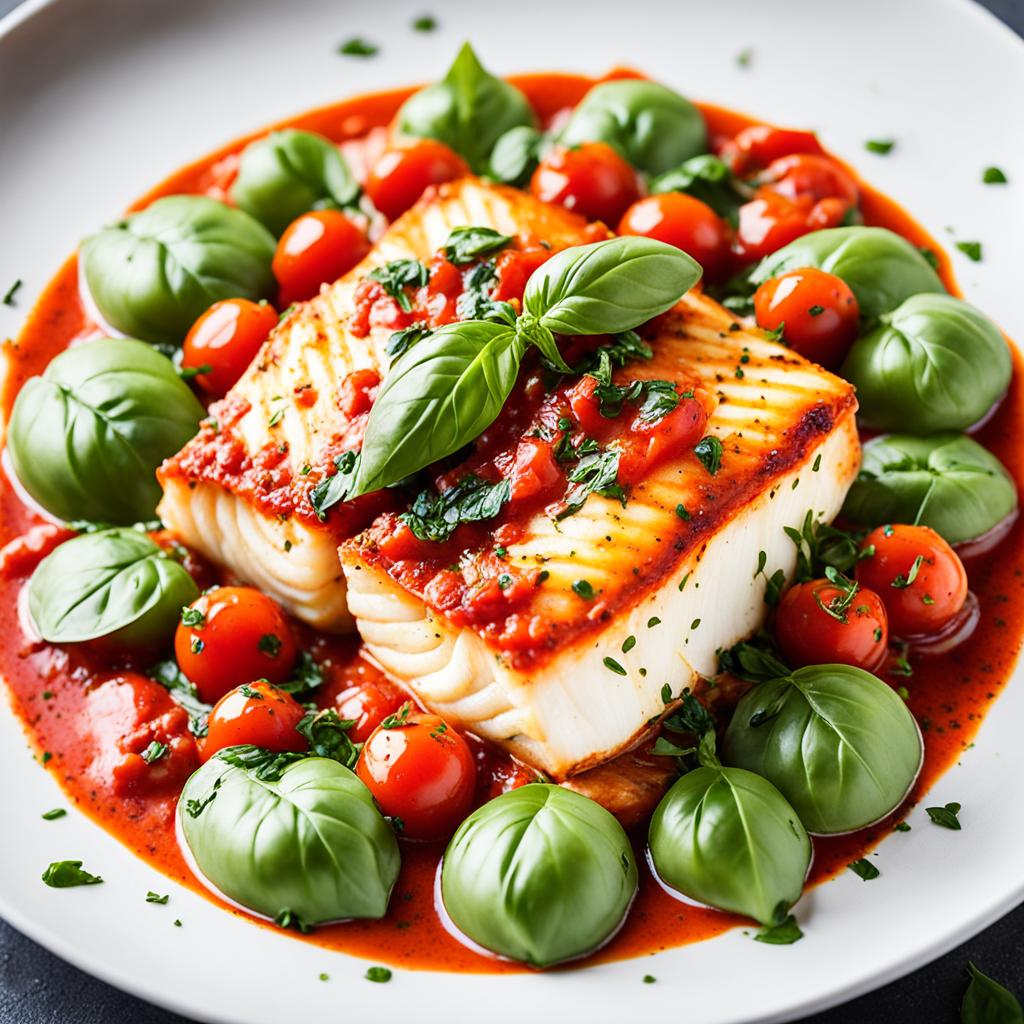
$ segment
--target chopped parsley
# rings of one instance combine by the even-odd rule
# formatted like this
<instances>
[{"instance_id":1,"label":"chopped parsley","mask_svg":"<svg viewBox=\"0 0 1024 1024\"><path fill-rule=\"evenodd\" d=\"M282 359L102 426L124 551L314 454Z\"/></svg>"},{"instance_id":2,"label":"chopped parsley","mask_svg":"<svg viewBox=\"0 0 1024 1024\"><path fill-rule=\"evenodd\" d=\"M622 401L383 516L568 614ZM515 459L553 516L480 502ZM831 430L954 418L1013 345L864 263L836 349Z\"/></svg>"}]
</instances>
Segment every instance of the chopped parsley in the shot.
<instances>
[{"instance_id":1,"label":"chopped parsley","mask_svg":"<svg viewBox=\"0 0 1024 1024\"><path fill-rule=\"evenodd\" d=\"M499 515L511 496L511 483L507 478L493 483L468 473L456 485L441 493L429 490L420 491L409 511L399 516L418 539L439 543L448 540L460 524L491 520Z\"/></svg>"},{"instance_id":2,"label":"chopped parsley","mask_svg":"<svg viewBox=\"0 0 1024 1024\"><path fill-rule=\"evenodd\" d=\"M359 469L360 457L356 450L349 450L334 459L336 472L320 481L310 492L309 499L315 513L322 522L326 519L327 511L335 505L346 501L355 481Z\"/></svg>"},{"instance_id":3,"label":"chopped parsley","mask_svg":"<svg viewBox=\"0 0 1024 1024\"><path fill-rule=\"evenodd\" d=\"M941 806L926 807L926 812L933 823L942 827L952 830L961 830L962 826L959 820L958 815L961 809L961 803L951 802Z\"/></svg>"},{"instance_id":4,"label":"chopped parsley","mask_svg":"<svg viewBox=\"0 0 1024 1024\"><path fill-rule=\"evenodd\" d=\"M282 641L276 634L268 633L260 636L257 645L258 650L270 658L276 658L280 653L282 646Z\"/></svg>"},{"instance_id":5,"label":"chopped parsley","mask_svg":"<svg viewBox=\"0 0 1024 1024\"><path fill-rule=\"evenodd\" d=\"M675 512L679 519L686 521L691 521L692 516L682 503L678 503L675 509Z\"/></svg>"},{"instance_id":6,"label":"chopped parsley","mask_svg":"<svg viewBox=\"0 0 1024 1024\"><path fill-rule=\"evenodd\" d=\"M630 652L636 645L636 637L630 634L624 641L621 647L621 651L625 654Z\"/></svg>"},{"instance_id":7,"label":"chopped parsley","mask_svg":"<svg viewBox=\"0 0 1024 1024\"><path fill-rule=\"evenodd\" d=\"M444 247L447 259L456 266L470 263L482 256L489 255L507 247L512 240L512 236L504 235L488 227L467 226L456 228L452 231Z\"/></svg>"},{"instance_id":8,"label":"chopped parsley","mask_svg":"<svg viewBox=\"0 0 1024 1024\"><path fill-rule=\"evenodd\" d=\"M982 177L983 184L1003 184L1008 183L1008 179L1005 173L997 166L989 166L984 171Z\"/></svg>"},{"instance_id":9,"label":"chopped parsley","mask_svg":"<svg viewBox=\"0 0 1024 1024\"><path fill-rule=\"evenodd\" d=\"M379 47L375 44L361 37L353 37L338 45L337 52L342 55L364 58L376 56L379 52Z\"/></svg>"},{"instance_id":10,"label":"chopped parsley","mask_svg":"<svg viewBox=\"0 0 1024 1024\"><path fill-rule=\"evenodd\" d=\"M880 870L873 864L865 858L861 858L851 863L847 867L865 881L872 880L880 876Z\"/></svg>"},{"instance_id":11,"label":"chopped parsley","mask_svg":"<svg viewBox=\"0 0 1024 1024\"><path fill-rule=\"evenodd\" d=\"M187 627L200 628L205 625L205 616L203 612L196 608L186 606L181 608L181 623Z\"/></svg>"},{"instance_id":12,"label":"chopped parsley","mask_svg":"<svg viewBox=\"0 0 1024 1024\"><path fill-rule=\"evenodd\" d=\"M923 555L918 555L915 559L908 573L898 575L891 581L891 586L896 589L905 589L912 585L917 578L921 566L924 560Z\"/></svg>"},{"instance_id":13,"label":"chopped parsley","mask_svg":"<svg viewBox=\"0 0 1024 1024\"><path fill-rule=\"evenodd\" d=\"M438 26L438 22L436 18L430 15L421 15L412 21L411 26L414 31L425 33L429 33L435 31Z\"/></svg>"},{"instance_id":14,"label":"chopped parsley","mask_svg":"<svg viewBox=\"0 0 1024 1024\"><path fill-rule=\"evenodd\" d=\"M23 285L23 282L20 278L15 280L4 295L2 301L5 306L15 306L15 297L17 293Z\"/></svg>"},{"instance_id":15,"label":"chopped parsley","mask_svg":"<svg viewBox=\"0 0 1024 1024\"><path fill-rule=\"evenodd\" d=\"M621 664L614 659L608 656L603 658L604 666L616 674L624 677L628 674Z\"/></svg>"},{"instance_id":16,"label":"chopped parsley","mask_svg":"<svg viewBox=\"0 0 1024 1024\"><path fill-rule=\"evenodd\" d=\"M381 728L388 729L404 727L408 722L409 716L412 710L412 702L406 701L397 712L386 717L381 723Z\"/></svg>"},{"instance_id":17,"label":"chopped parsley","mask_svg":"<svg viewBox=\"0 0 1024 1024\"><path fill-rule=\"evenodd\" d=\"M389 968L382 966L371 966L365 973L366 980L377 983L385 983L391 981L393 974Z\"/></svg>"},{"instance_id":18,"label":"chopped parsley","mask_svg":"<svg viewBox=\"0 0 1024 1024\"><path fill-rule=\"evenodd\" d=\"M103 882L102 878L82 869L82 860L64 860L51 863L45 870L41 877L43 882L50 887L61 888L98 884Z\"/></svg>"},{"instance_id":19,"label":"chopped parsley","mask_svg":"<svg viewBox=\"0 0 1024 1024\"><path fill-rule=\"evenodd\" d=\"M169 894L160 895L150 889L145 897L145 901L152 904L165 905L169 902Z\"/></svg>"},{"instance_id":20,"label":"chopped parsley","mask_svg":"<svg viewBox=\"0 0 1024 1024\"><path fill-rule=\"evenodd\" d=\"M872 139L865 142L864 147L867 151L881 155L888 155L896 145L895 140L889 139Z\"/></svg>"},{"instance_id":21,"label":"chopped parsley","mask_svg":"<svg viewBox=\"0 0 1024 1024\"><path fill-rule=\"evenodd\" d=\"M147 765L152 764L164 757L169 753L169 746L165 743L154 740L150 742L146 748L141 754L142 759Z\"/></svg>"},{"instance_id":22,"label":"chopped parsley","mask_svg":"<svg viewBox=\"0 0 1024 1024\"><path fill-rule=\"evenodd\" d=\"M808 314L812 317L817 317L824 313L825 311L824 307L818 304L810 306L808 310Z\"/></svg>"},{"instance_id":23,"label":"chopped parsley","mask_svg":"<svg viewBox=\"0 0 1024 1024\"><path fill-rule=\"evenodd\" d=\"M353 770L358 757L359 749L347 733L355 723L354 720L342 719L333 708L308 711L294 728L308 741L310 755L332 759Z\"/></svg>"},{"instance_id":24,"label":"chopped parsley","mask_svg":"<svg viewBox=\"0 0 1024 1024\"><path fill-rule=\"evenodd\" d=\"M789 915L780 922L761 929L755 936L755 940L764 943L782 945L792 944L804 937L793 915Z\"/></svg>"},{"instance_id":25,"label":"chopped parsley","mask_svg":"<svg viewBox=\"0 0 1024 1024\"><path fill-rule=\"evenodd\" d=\"M385 292L395 300L403 312L412 312L412 304L405 289L411 286L420 287L428 284L429 274L426 264L414 259L399 259L376 268L367 275L368 279L380 283Z\"/></svg>"},{"instance_id":26,"label":"chopped parsley","mask_svg":"<svg viewBox=\"0 0 1024 1024\"><path fill-rule=\"evenodd\" d=\"M735 59L737 66L743 69L747 69L752 65L754 54L753 48L745 48L737 54Z\"/></svg>"},{"instance_id":27,"label":"chopped parsley","mask_svg":"<svg viewBox=\"0 0 1024 1024\"><path fill-rule=\"evenodd\" d=\"M654 616L649 618L647 622L647 628L653 628L660 624L662 620L658 616Z\"/></svg>"},{"instance_id":28,"label":"chopped parsley","mask_svg":"<svg viewBox=\"0 0 1024 1024\"><path fill-rule=\"evenodd\" d=\"M43 820L50 821L59 819L67 815L67 811L63 808L55 808L43 813L41 816Z\"/></svg>"},{"instance_id":29,"label":"chopped parsley","mask_svg":"<svg viewBox=\"0 0 1024 1024\"><path fill-rule=\"evenodd\" d=\"M580 579L572 582L572 591L584 600L589 601L593 600L595 593L592 584L588 581L584 579Z\"/></svg>"},{"instance_id":30,"label":"chopped parsley","mask_svg":"<svg viewBox=\"0 0 1024 1024\"><path fill-rule=\"evenodd\" d=\"M656 977L647 973L643 978L643 984L652 984L656 982Z\"/></svg>"},{"instance_id":31,"label":"chopped parsley","mask_svg":"<svg viewBox=\"0 0 1024 1024\"><path fill-rule=\"evenodd\" d=\"M894 831L902 832L906 832L911 831L911 827L906 821L902 821L897 823L894 827Z\"/></svg>"},{"instance_id":32,"label":"chopped parsley","mask_svg":"<svg viewBox=\"0 0 1024 1024\"><path fill-rule=\"evenodd\" d=\"M568 474L569 487L564 498L564 506L556 518L561 519L578 511L593 492L607 498L619 500L624 508L626 504L625 493L617 481L620 453L612 449L601 450L594 442L584 442L577 450L577 454L583 453L577 464Z\"/></svg>"},{"instance_id":33,"label":"chopped parsley","mask_svg":"<svg viewBox=\"0 0 1024 1024\"><path fill-rule=\"evenodd\" d=\"M720 467L723 454L723 447L721 441L716 437L707 435L693 449L694 453L707 470L711 476L716 475Z\"/></svg>"},{"instance_id":34,"label":"chopped parsley","mask_svg":"<svg viewBox=\"0 0 1024 1024\"><path fill-rule=\"evenodd\" d=\"M982 243L978 241L962 241L956 243L956 248L974 262L978 262L982 261Z\"/></svg>"}]
</instances>

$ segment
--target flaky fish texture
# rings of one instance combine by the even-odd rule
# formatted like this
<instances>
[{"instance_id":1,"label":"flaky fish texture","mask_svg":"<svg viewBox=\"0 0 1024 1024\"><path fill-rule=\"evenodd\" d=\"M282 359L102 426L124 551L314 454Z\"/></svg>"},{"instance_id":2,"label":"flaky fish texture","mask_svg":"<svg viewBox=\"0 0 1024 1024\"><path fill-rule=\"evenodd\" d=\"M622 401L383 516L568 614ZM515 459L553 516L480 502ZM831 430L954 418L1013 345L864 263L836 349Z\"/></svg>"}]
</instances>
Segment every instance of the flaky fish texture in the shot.
<instances>
[{"instance_id":1,"label":"flaky fish texture","mask_svg":"<svg viewBox=\"0 0 1024 1024\"><path fill-rule=\"evenodd\" d=\"M375 513L388 506L387 497L373 496L335 508L324 523L318 520L309 502L309 491L332 469L334 457L358 444L366 413L347 414L340 401L348 375L359 370L384 371L389 330L372 329L367 337L358 337L350 330L356 286L373 268L397 259L429 259L459 226L482 226L558 249L581 241L586 224L580 217L537 201L519 190L487 185L472 177L431 189L417 205L396 221L355 269L285 315L249 368L224 400L211 409L211 420L182 451L165 463L158 474L165 493L157 513L183 541L246 582L259 586L300 619L328 632L350 631L354 625L347 609L345 580L336 553L338 542L368 524Z\"/></svg>"},{"instance_id":2,"label":"flaky fish texture","mask_svg":"<svg viewBox=\"0 0 1024 1024\"><path fill-rule=\"evenodd\" d=\"M783 528L800 527L807 513L829 522L837 513L858 468L860 455L852 386L754 330L746 330L714 300L693 293L661 320L657 338L648 338L655 358L629 367L631 376L700 383L717 401L707 428L723 445L722 464L714 476L691 451L660 465L631 490L626 503L592 494L579 511L559 521L540 511L526 522L504 556L512 567L542 565L547 577L515 615L528 618L533 644L507 649L490 632L473 625L455 626L431 604L428 590L417 592L399 584L402 574L381 555L372 529L341 545L341 556L349 586L349 607L368 650L388 674L412 691L421 703L456 724L496 742L558 780L603 763L632 746L664 708L663 686L674 695L716 669L716 651L750 635L764 622L766 578L780 568L791 577L797 550ZM582 579L592 585L594 600L583 600L572 585Z\"/></svg>"}]
</instances>

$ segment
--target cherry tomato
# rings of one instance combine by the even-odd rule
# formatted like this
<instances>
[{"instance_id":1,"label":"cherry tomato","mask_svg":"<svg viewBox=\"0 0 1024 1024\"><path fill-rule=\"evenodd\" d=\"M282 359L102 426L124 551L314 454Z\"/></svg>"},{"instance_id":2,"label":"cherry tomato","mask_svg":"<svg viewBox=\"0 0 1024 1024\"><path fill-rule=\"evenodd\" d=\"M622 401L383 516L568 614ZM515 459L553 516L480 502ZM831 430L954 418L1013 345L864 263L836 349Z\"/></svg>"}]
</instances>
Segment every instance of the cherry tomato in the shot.
<instances>
[{"instance_id":1,"label":"cherry tomato","mask_svg":"<svg viewBox=\"0 0 1024 1024\"><path fill-rule=\"evenodd\" d=\"M350 738L355 742L364 742L387 716L397 711L407 699L400 689L382 679L348 687L338 694L336 701L336 710L340 718L355 722L349 731Z\"/></svg>"},{"instance_id":2,"label":"cherry tomato","mask_svg":"<svg viewBox=\"0 0 1024 1024\"><path fill-rule=\"evenodd\" d=\"M764 281L753 296L757 325L772 332L782 327L784 340L800 354L824 366L833 368L839 365L858 333L859 305L850 287L838 277L815 268L801 268Z\"/></svg>"},{"instance_id":3,"label":"cherry tomato","mask_svg":"<svg viewBox=\"0 0 1024 1024\"><path fill-rule=\"evenodd\" d=\"M369 243L363 232L344 214L336 210L325 209L309 212L300 216L287 227L279 240L272 262L272 269L279 286L279 303L282 308L317 295L323 283L335 281L358 263L369 252Z\"/></svg>"},{"instance_id":4,"label":"cherry tomato","mask_svg":"<svg viewBox=\"0 0 1024 1024\"><path fill-rule=\"evenodd\" d=\"M707 278L715 279L726 269L729 252L728 230L724 221L705 203L684 193L672 192L645 197L628 208L617 227L619 235L641 235L673 245L692 256L702 267Z\"/></svg>"},{"instance_id":5,"label":"cherry tomato","mask_svg":"<svg viewBox=\"0 0 1024 1024\"><path fill-rule=\"evenodd\" d=\"M886 654L888 639L888 627L885 607L877 594L849 580L838 585L825 579L796 584L784 596L777 609L774 626L776 639L786 660L794 666L841 663L873 671L881 664Z\"/></svg>"},{"instance_id":6,"label":"cherry tomato","mask_svg":"<svg viewBox=\"0 0 1024 1024\"><path fill-rule=\"evenodd\" d=\"M795 202L769 188L760 188L753 199L739 207L735 243L735 249L740 258L749 261L760 259L810 231L837 226L842 222L848 207L842 200L832 197L813 202L809 196L802 196Z\"/></svg>"},{"instance_id":7,"label":"cherry tomato","mask_svg":"<svg viewBox=\"0 0 1024 1024\"><path fill-rule=\"evenodd\" d=\"M828 156L813 154L796 154L775 159L758 179L760 185L767 187L791 200L806 196L815 201L827 198L838 198L851 207L857 204L859 192L856 182L848 172Z\"/></svg>"},{"instance_id":8,"label":"cherry tomato","mask_svg":"<svg viewBox=\"0 0 1024 1024\"><path fill-rule=\"evenodd\" d=\"M230 299L216 302L196 320L186 337L183 347L182 366L189 369L210 368L196 376L196 381L203 390L216 397L224 396L242 375L279 319L277 311L266 302L256 303L246 299Z\"/></svg>"},{"instance_id":9,"label":"cherry tomato","mask_svg":"<svg viewBox=\"0 0 1024 1024\"><path fill-rule=\"evenodd\" d=\"M233 745L250 744L274 751L302 751L308 748L307 740L295 729L305 713L304 707L289 694L264 681L260 680L232 689L217 702L209 716L207 737L200 741L200 756L204 762L219 750Z\"/></svg>"},{"instance_id":10,"label":"cherry tomato","mask_svg":"<svg viewBox=\"0 0 1024 1024\"><path fill-rule=\"evenodd\" d=\"M960 558L942 536L929 527L898 524L879 527L865 537L861 545L863 551L873 549L873 553L857 563L856 578L879 593L885 605L893 633L902 637L934 633L954 619L964 606L968 589L967 575Z\"/></svg>"},{"instance_id":11,"label":"cherry tomato","mask_svg":"<svg viewBox=\"0 0 1024 1024\"><path fill-rule=\"evenodd\" d=\"M461 157L447 146L435 140L423 139L409 146L386 150L375 162L364 184L364 189L376 208L392 221L414 205L427 187L460 178L470 173L469 167Z\"/></svg>"},{"instance_id":12,"label":"cherry tomato","mask_svg":"<svg viewBox=\"0 0 1024 1024\"><path fill-rule=\"evenodd\" d=\"M276 603L256 589L247 587L220 587L200 596L183 614L175 636L175 652L180 669L195 685L200 696L206 703L214 703L234 687L262 679L275 683L285 682L296 659L296 645L286 618Z\"/></svg>"},{"instance_id":13,"label":"cherry tomato","mask_svg":"<svg viewBox=\"0 0 1024 1024\"><path fill-rule=\"evenodd\" d=\"M628 206L640 197L637 175L631 166L606 143L594 142L573 148L557 147L551 150L539 164L532 177L530 187L534 196L543 201L560 205L591 220L600 220L608 224L616 224Z\"/></svg>"},{"instance_id":14,"label":"cherry tomato","mask_svg":"<svg viewBox=\"0 0 1024 1024\"><path fill-rule=\"evenodd\" d=\"M385 814L402 819L402 835L413 839L438 840L447 838L469 811L474 795L476 770L473 755L466 741L438 716L406 714L403 710L397 717L401 724L393 725L387 720L373 732L361 751L356 769L358 775L369 788Z\"/></svg>"},{"instance_id":15,"label":"cherry tomato","mask_svg":"<svg viewBox=\"0 0 1024 1024\"><path fill-rule=\"evenodd\" d=\"M730 166L734 173L742 175L767 166L778 158L797 153L821 154L822 149L815 135L810 132L776 128L765 125L752 125L743 129L731 140L722 147L721 156Z\"/></svg>"}]
</instances>

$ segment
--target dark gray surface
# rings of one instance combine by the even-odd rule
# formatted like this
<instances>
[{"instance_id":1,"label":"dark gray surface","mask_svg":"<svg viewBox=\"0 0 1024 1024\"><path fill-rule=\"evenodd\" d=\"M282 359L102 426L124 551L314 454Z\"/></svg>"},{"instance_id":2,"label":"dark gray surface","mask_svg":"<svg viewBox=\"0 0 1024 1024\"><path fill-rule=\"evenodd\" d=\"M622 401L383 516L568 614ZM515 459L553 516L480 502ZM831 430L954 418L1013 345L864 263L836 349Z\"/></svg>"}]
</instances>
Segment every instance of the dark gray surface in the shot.
<instances>
[{"instance_id":1,"label":"dark gray surface","mask_svg":"<svg viewBox=\"0 0 1024 1024\"><path fill-rule=\"evenodd\" d=\"M951 1024L959 1022L959 1002L966 984L965 966L969 960L1020 995L1024 995L1024 907L1019 907L978 936L933 963L903 979L828 1012L804 1019L800 1024ZM150 1006L72 967L28 939L0 920L0 1024L190 1024L185 1018ZM983 0L983 5L1024 36L1024 0ZM0 16L18 4L10 0L0 0ZM685 1008L685 979L680 979L680 1006ZM885 928L884 908L880 908L879 928ZM852 946L847 955L855 958L858 950ZM940 901L944 894L937 890L934 897Z\"/></svg>"}]
</instances>

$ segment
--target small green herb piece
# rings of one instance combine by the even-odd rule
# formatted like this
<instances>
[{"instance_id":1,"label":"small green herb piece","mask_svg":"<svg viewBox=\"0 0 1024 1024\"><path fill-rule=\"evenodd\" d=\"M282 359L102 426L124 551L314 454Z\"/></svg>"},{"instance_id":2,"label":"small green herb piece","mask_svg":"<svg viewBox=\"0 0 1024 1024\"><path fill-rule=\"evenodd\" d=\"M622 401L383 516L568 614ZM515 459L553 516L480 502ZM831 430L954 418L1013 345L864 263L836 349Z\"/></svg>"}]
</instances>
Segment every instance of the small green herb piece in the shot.
<instances>
[{"instance_id":1,"label":"small green herb piece","mask_svg":"<svg viewBox=\"0 0 1024 1024\"><path fill-rule=\"evenodd\" d=\"M354 770L359 750L347 733L355 723L353 720L342 719L332 707L327 709L310 711L296 724L296 731L306 738L311 755L333 759L347 767Z\"/></svg>"},{"instance_id":2,"label":"small green herb piece","mask_svg":"<svg viewBox=\"0 0 1024 1024\"><path fill-rule=\"evenodd\" d=\"M620 453L613 449L599 449L593 442L568 475L569 487L563 499L563 508L556 517L562 519L572 514L583 506L590 494L595 493L610 499L617 499L625 506L625 493L617 481ZM577 452L581 452L585 445L581 445Z\"/></svg>"},{"instance_id":3,"label":"small green herb piece","mask_svg":"<svg viewBox=\"0 0 1024 1024\"><path fill-rule=\"evenodd\" d=\"M895 140L887 139L885 140L875 139L865 141L864 147L867 151L881 155L886 155L890 153L896 145Z\"/></svg>"},{"instance_id":4,"label":"small green herb piece","mask_svg":"<svg viewBox=\"0 0 1024 1024\"><path fill-rule=\"evenodd\" d=\"M621 647L622 654L629 653L636 645L636 637L630 634L624 641Z\"/></svg>"},{"instance_id":5,"label":"small green herb piece","mask_svg":"<svg viewBox=\"0 0 1024 1024\"><path fill-rule=\"evenodd\" d=\"M2 301L5 306L15 306L15 295L23 285L23 281L17 278L4 295Z\"/></svg>"},{"instance_id":6,"label":"small green herb piece","mask_svg":"<svg viewBox=\"0 0 1024 1024\"><path fill-rule=\"evenodd\" d=\"M411 24L412 30L423 33L429 33L435 31L438 26L438 22L436 18L430 15L422 15L414 19ZM326 980L326 976L322 976L322 980Z\"/></svg>"},{"instance_id":7,"label":"small green herb piece","mask_svg":"<svg viewBox=\"0 0 1024 1024\"><path fill-rule=\"evenodd\" d=\"M103 882L102 878L82 869L82 860L65 860L51 863L41 876L43 882L50 887L59 888L98 884Z\"/></svg>"},{"instance_id":8,"label":"small green herb piece","mask_svg":"<svg viewBox=\"0 0 1024 1024\"><path fill-rule=\"evenodd\" d=\"M911 826L905 821L902 821L897 823L894 827L894 831L903 832L908 832L911 830Z\"/></svg>"},{"instance_id":9,"label":"small green herb piece","mask_svg":"<svg viewBox=\"0 0 1024 1024\"><path fill-rule=\"evenodd\" d=\"M990 166L984 170L982 177L983 184L1003 184L1008 183L1008 179L1005 173L997 166Z\"/></svg>"},{"instance_id":10,"label":"small green herb piece","mask_svg":"<svg viewBox=\"0 0 1024 1024\"><path fill-rule=\"evenodd\" d=\"M703 438L693 449L694 453L707 470L711 476L716 475L720 467L723 454L723 447L721 441L716 437L710 435Z\"/></svg>"},{"instance_id":11,"label":"small green herb piece","mask_svg":"<svg viewBox=\"0 0 1024 1024\"><path fill-rule=\"evenodd\" d=\"M861 858L849 864L847 867L860 877L864 881L872 880L880 876L880 870L873 864L865 858Z\"/></svg>"},{"instance_id":12,"label":"small green herb piece","mask_svg":"<svg viewBox=\"0 0 1024 1024\"><path fill-rule=\"evenodd\" d=\"M41 763L44 765L48 764L53 757L52 753L48 751L44 751L41 756Z\"/></svg>"},{"instance_id":13,"label":"small green herb piece","mask_svg":"<svg viewBox=\"0 0 1024 1024\"><path fill-rule=\"evenodd\" d=\"M808 314L812 317L816 317L820 315L826 311L823 306L816 304L811 306L808 310Z\"/></svg>"},{"instance_id":14,"label":"small green herb piece","mask_svg":"<svg viewBox=\"0 0 1024 1024\"><path fill-rule=\"evenodd\" d=\"M347 500L352 490L360 465L360 453L354 450L350 450L335 458L336 471L333 475L326 477L310 491L310 503L319 519L324 522L327 515L327 511L335 505Z\"/></svg>"},{"instance_id":15,"label":"small green herb piece","mask_svg":"<svg viewBox=\"0 0 1024 1024\"><path fill-rule=\"evenodd\" d=\"M182 923L180 919L175 919L173 923L173 926L178 928L182 927Z\"/></svg>"},{"instance_id":16,"label":"small green herb piece","mask_svg":"<svg viewBox=\"0 0 1024 1024\"><path fill-rule=\"evenodd\" d=\"M1024 1024L1024 1009L1015 996L1004 987L983 973L972 963L968 963L967 970L970 980L961 1005L961 1024Z\"/></svg>"},{"instance_id":17,"label":"small green herb piece","mask_svg":"<svg viewBox=\"0 0 1024 1024\"><path fill-rule=\"evenodd\" d=\"M373 270L367 275L368 279L381 284L387 294L394 298L403 312L411 312L412 304L405 290L408 287L422 287L428 283L429 273L425 264L416 259L398 259Z\"/></svg>"},{"instance_id":18,"label":"small green herb piece","mask_svg":"<svg viewBox=\"0 0 1024 1024\"><path fill-rule=\"evenodd\" d=\"M59 819L67 815L66 809L62 808L55 808L43 813L41 816L43 820L50 821Z\"/></svg>"},{"instance_id":19,"label":"small green herb piece","mask_svg":"<svg viewBox=\"0 0 1024 1024\"><path fill-rule=\"evenodd\" d=\"M391 334L386 345L386 353L393 362L415 345L433 332L424 321L418 321L408 327Z\"/></svg>"},{"instance_id":20,"label":"small green herb piece","mask_svg":"<svg viewBox=\"0 0 1024 1024\"><path fill-rule=\"evenodd\" d=\"M326 982L329 980L329 976L326 972L322 972L317 976L321 982Z\"/></svg>"},{"instance_id":21,"label":"small green herb piece","mask_svg":"<svg viewBox=\"0 0 1024 1024\"><path fill-rule=\"evenodd\" d=\"M654 616L648 619L647 628L653 628L661 623L662 620L658 616Z\"/></svg>"},{"instance_id":22,"label":"small green herb piece","mask_svg":"<svg viewBox=\"0 0 1024 1024\"><path fill-rule=\"evenodd\" d=\"M181 609L181 623L187 627L200 628L205 625L205 617L202 611L196 608L186 606Z\"/></svg>"},{"instance_id":23,"label":"small green herb piece","mask_svg":"<svg viewBox=\"0 0 1024 1024\"><path fill-rule=\"evenodd\" d=\"M743 69L749 68L753 62L754 52L751 48L745 48L738 53L735 58L737 66Z\"/></svg>"},{"instance_id":24,"label":"small green herb piece","mask_svg":"<svg viewBox=\"0 0 1024 1024\"><path fill-rule=\"evenodd\" d=\"M378 54L379 48L377 45L361 37L352 37L338 46L337 52L343 55L364 58L372 57Z\"/></svg>"},{"instance_id":25,"label":"small green herb piece","mask_svg":"<svg viewBox=\"0 0 1024 1024\"><path fill-rule=\"evenodd\" d=\"M595 593L592 585L586 579L580 579L573 582L572 589L581 599L589 601L594 599Z\"/></svg>"},{"instance_id":26,"label":"small green herb piece","mask_svg":"<svg viewBox=\"0 0 1024 1024\"><path fill-rule=\"evenodd\" d=\"M958 818L961 807L961 803L951 802L941 806L926 807L926 811L933 823L942 827L952 830L961 830L962 826Z\"/></svg>"},{"instance_id":27,"label":"small green herb piece","mask_svg":"<svg viewBox=\"0 0 1024 1024\"><path fill-rule=\"evenodd\" d=\"M141 754L142 759L147 765L152 764L165 756L169 751L169 746L165 743L153 740Z\"/></svg>"},{"instance_id":28,"label":"small green herb piece","mask_svg":"<svg viewBox=\"0 0 1024 1024\"><path fill-rule=\"evenodd\" d=\"M169 901L169 894L160 895L150 889L145 898L145 902L153 904L166 905Z\"/></svg>"},{"instance_id":29,"label":"small green herb piece","mask_svg":"<svg viewBox=\"0 0 1024 1024\"><path fill-rule=\"evenodd\" d=\"M956 243L956 248L974 262L981 262L983 257L982 248L982 243L978 241L962 241Z\"/></svg>"},{"instance_id":30,"label":"small green herb piece","mask_svg":"<svg viewBox=\"0 0 1024 1024\"><path fill-rule=\"evenodd\" d=\"M656 982L656 977L652 975L648 974L643 976L643 984L652 984Z\"/></svg>"},{"instance_id":31,"label":"small green herb piece","mask_svg":"<svg viewBox=\"0 0 1024 1024\"><path fill-rule=\"evenodd\" d=\"M650 750L653 755L661 756L684 757L697 751L695 747L682 748L669 740L663 736L659 736Z\"/></svg>"},{"instance_id":32,"label":"small green herb piece","mask_svg":"<svg viewBox=\"0 0 1024 1024\"><path fill-rule=\"evenodd\" d=\"M412 711L412 702L406 701L397 712L386 717L381 723L381 728L390 729L403 727L407 724L409 716Z\"/></svg>"},{"instance_id":33,"label":"small green herb piece","mask_svg":"<svg viewBox=\"0 0 1024 1024\"><path fill-rule=\"evenodd\" d=\"M276 658L281 651L282 641L277 635L268 633L261 635L256 646L260 652L271 658Z\"/></svg>"},{"instance_id":34,"label":"small green herb piece","mask_svg":"<svg viewBox=\"0 0 1024 1024\"><path fill-rule=\"evenodd\" d=\"M621 664L614 659L608 656L603 658L604 666L616 674L624 677L628 674Z\"/></svg>"},{"instance_id":35,"label":"small green herb piece","mask_svg":"<svg viewBox=\"0 0 1024 1024\"><path fill-rule=\"evenodd\" d=\"M914 583L919 573L920 568L924 560L924 555L918 555L915 559L908 573L897 575L891 582L892 587L898 589L906 589Z\"/></svg>"},{"instance_id":36,"label":"small green herb piece","mask_svg":"<svg viewBox=\"0 0 1024 1024\"><path fill-rule=\"evenodd\" d=\"M381 966L371 966L366 972L365 976L366 980L377 983L384 983L389 982L392 978L392 972L389 968Z\"/></svg>"},{"instance_id":37,"label":"small green herb piece","mask_svg":"<svg viewBox=\"0 0 1024 1024\"><path fill-rule=\"evenodd\" d=\"M769 944L786 945L792 944L800 940L804 936L793 915L788 915L785 919L778 923L761 929L755 936L755 940L761 942Z\"/></svg>"},{"instance_id":38,"label":"small green herb piece","mask_svg":"<svg viewBox=\"0 0 1024 1024\"><path fill-rule=\"evenodd\" d=\"M455 265L464 265L472 262L480 257L494 253L506 247L512 240L512 236L504 235L488 227L456 227L451 233L444 247L448 260Z\"/></svg>"},{"instance_id":39,"label":"small green herb piece","mask_svg":"<svg viewBox=\"0 0 1024 1024\"><path fill-rule=\"evenodd\" d=\"M493 483L468 473L456 485L441 493L426 490L419 493L408 512L401 515L400 519L407 524L418 539L438 543L448 540L460 524L490 520L498 516L511 496L511 482L507 478Z\"/></svg>"},{"instance_id":40,"label":"small green herb piece","mask_svg":"<svg viewBox=\"0 0 1024 1024\"><path fill-rule=\"evenodd\" d=\"M676 515L683 521L691 521L692 516L682 503L678 503L675 509Z\"/></svg>"}]
</instances>

